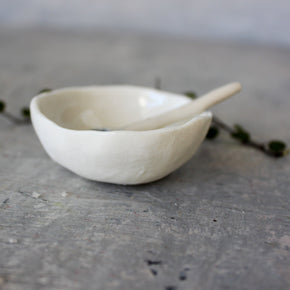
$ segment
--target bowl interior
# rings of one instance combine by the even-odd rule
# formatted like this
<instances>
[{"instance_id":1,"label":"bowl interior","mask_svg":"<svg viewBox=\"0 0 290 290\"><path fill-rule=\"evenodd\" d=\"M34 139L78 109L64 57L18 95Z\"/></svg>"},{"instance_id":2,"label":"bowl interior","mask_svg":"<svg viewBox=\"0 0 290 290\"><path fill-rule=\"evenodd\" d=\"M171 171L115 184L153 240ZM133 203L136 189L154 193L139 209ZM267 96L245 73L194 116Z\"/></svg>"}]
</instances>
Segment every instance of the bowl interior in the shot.
<instances>
[{"instance_id":1,"label":"bowl interior","mask_svg":"<svg viewBox=\"0 0 290 290\"><path fill-rule=\"evenodd\" d=\"M150 117L175 108L184 104L190 101L187 97L150 89L137 87L123 86L105 87L98 87L76 88L57 90L39 97L38 104L40 111L48 118L60 126L68 129L79 130L85 130L97 128L100 129L104 128L111 129L118 128L144 118Z\"/></svg>"}]
</instances>

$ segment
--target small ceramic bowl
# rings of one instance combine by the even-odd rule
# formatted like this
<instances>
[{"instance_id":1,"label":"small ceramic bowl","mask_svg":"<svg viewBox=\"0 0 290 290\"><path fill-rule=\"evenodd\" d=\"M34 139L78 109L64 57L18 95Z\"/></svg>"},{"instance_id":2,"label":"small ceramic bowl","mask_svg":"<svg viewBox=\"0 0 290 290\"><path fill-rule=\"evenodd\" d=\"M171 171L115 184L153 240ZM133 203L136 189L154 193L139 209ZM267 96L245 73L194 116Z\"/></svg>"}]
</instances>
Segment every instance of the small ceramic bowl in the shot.
<instances>
[{"instance_id":1,"label":"small ceramic bowl","mask_svg":"<svg viewBox=\"0 0 290 290\"><path fill-rule=\"evenodd\" d=\"M192 157L203 140L211 123L212 116L211 112L205 112L189 120L173 124L164 128L146 131L97 131L92 129L105 128L112 130L141 119L153 116L178 107L192 101L186 97L148 88L129 86L95 86L93 87L74 87L56 90L33 97L30 108L33 126L45 150L52 159L64 167L81 176L93 180L118 184L139 184L151 182L160 179L180 167Z\"/></svg>"}]
</instances>

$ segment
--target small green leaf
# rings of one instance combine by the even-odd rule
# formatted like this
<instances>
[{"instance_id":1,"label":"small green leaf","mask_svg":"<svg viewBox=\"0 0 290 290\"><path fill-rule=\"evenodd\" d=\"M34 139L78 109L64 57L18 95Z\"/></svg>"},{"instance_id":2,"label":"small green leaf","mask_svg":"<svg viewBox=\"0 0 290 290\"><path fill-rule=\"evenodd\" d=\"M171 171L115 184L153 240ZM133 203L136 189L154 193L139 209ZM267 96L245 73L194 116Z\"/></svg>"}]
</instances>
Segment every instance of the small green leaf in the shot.
<instances>
[{"instance_id":1,"label":"small green leaf","mask_svg":"<svg viewBox=\"0 0 290 290\"><path fill-rule=\"evenodd\" d=\"M219 134L219 130L218 127L214 126L211 126L209 129L209 130L206 136L207 139L212 140L216 138Z\"/></svg>"},{"instance_id":2,"label":"small green leaf","mask_svg":"<svg viewBox=\"0 0 290 290\"><path fill-rule=\"evenodd\" d=\"M37 93L40 94L49 92L53 91L51 90L53 89L45 88L41 90Z\"/></svg>"},{"instance_id":3,"label":"small green leaf","mask_svg":"<svg viewBox=\"0 0 290 290\"><path fill-rule=\"evenodd\" d=\"M196 93L192 91L190 91L183 93L183 94L190 98L195 99L197 98L197 94Z\"/></svg>"},{"instance_id":4,"label":"small green leaf","mask_svg":"<svg viewBox=\"0 0 290 290\"><path fill-rule=\"evenodd\" d=\"M251 140L251 136L250 136L249 132L248 132L240 125L236 124L235 126L234 124L235 133L234 131L231 135L233 138L238 140L243 143L247 143Z\"/></svg>"},{"instance_id":5,"label":"small green leaf","mask_svg":"<svg viewBox=\"0 0 290 290\"><path fill-rule=\"evenodd\" d=\"M274 153L280 154L281 152L282 154L284 150L285 152L286 147L287 147L285 143L283 141L277 140L273 140L269 142L268 145L269 150L270 150Z\"/></svg>"},{"instance_id":6,"label":"small green leaf","mask_svg":"<svg viewBox=\"0 0 290 290\"><path fill-rule=\"evenodd\" d=\"M21 109L21 113L23 117L28 118L30 117L30 109L28 107L24 107Z\"/></svg>"},{"instance_id":7,"label":"small green leaf","mask_svg":"<svg viewBox=\"0 0 290 290\"><path fill-rule=\"evenodd\" d=\"M0 113L4 112L5 110L6 105L4 101L0 100Z\"/></svg>"}]
</instances>

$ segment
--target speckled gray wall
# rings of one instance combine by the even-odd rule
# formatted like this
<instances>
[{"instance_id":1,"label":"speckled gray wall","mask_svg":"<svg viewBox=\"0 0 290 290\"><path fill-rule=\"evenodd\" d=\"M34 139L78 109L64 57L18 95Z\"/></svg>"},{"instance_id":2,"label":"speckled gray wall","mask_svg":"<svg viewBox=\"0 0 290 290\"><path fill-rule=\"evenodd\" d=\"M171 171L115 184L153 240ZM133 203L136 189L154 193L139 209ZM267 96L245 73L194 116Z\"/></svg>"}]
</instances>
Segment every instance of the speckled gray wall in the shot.
<instances>
[{"instance_id":1,"label":"speckled gray wall","mask_svg":"<svg viewBox=\"0 0 290 290\"><path fill-rule=\"evenodd\" d=\"M31 26L82 27L92 27L112 29L121 29L187 36L191 37L220 38L251 42L270 42L290 46L290 0L238 0L234 1L228 0L201 0L197 1L185 0L142 0L138 1L134 0L27 0L0 0L0 25Z\"/></svg>"}]
</instances>

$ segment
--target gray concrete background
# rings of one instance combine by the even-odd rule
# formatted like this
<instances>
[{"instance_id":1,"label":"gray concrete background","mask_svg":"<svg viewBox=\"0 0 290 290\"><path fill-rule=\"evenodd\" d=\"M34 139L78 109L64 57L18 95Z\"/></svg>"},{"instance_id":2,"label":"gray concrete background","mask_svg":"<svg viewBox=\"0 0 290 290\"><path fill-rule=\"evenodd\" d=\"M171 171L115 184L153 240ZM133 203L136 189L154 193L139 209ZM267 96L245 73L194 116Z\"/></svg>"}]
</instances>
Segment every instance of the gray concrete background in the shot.
<instances>
[{"instance_id":1,"label":"gray concrete background","mask_svg":"<svg viewBox=\"0 0 290 290\"><path fill-rule=\"evenodd\" d=\"M157 1L151 0L71 0L0 0L0 25L15 26L21 27L25 26L40 27L65 27L73 29L80 28L99 28L111 30L123 30L159 34L185 36L192 38L205 38L210 39L214 38L231 39L238 41L275 43L281 45L290 45L290 0L215 0L201 0L197 1L187 0L161 0Z\"/></svg>"},{"instance_id":2,"label":"gray concrete background","mask_svg":"<svg viewBox=\"0 0 290 290\"><path fill-rule=\"evenodd\" d=\"M224 134L216 141L203 143L197 155L184 166L166 178L154 183L140 186L119 186L88 181L69 172L50 160L41 147L31 126L16 126L0 118L0 288L6 290L63 289L172 289L266 289L286 290L290 288L290 167L289 158L274 160L255 151L241 146ZM34 94L43 87L57 88L72 85L107 84L130 84L152 86L155 76L163 77L163 88L177 93L191 89L201 93L233 80L240 80L244 92L213 110L219 117L230 123L242 123L257 138L263 140L281 138L290 144L289 127L289 97L290 53L288 49L207 41L176 40L172 38L161 38L129 34L85 32L81 33L41 30L19 30L1 29L0 34L0 97L8 103L8 110L16 114L23 105L27 105Z\"/></svg>"}]
</instances>

